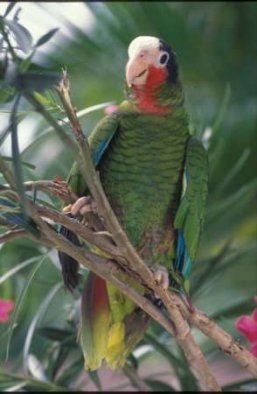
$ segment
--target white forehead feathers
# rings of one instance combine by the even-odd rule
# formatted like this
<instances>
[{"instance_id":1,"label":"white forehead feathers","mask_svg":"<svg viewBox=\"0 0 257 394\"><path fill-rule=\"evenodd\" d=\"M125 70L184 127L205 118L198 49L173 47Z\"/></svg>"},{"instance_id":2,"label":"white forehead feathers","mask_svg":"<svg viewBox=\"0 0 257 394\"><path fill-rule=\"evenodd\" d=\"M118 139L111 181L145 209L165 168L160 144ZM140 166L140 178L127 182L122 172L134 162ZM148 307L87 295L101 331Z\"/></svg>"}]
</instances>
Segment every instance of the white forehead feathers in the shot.
<instances>
[{"instance_id":1,"label":"white forehead feathers","mask_svg":"<svg viewBox=\"0 0 257 394\"><path fill-rule=\"evenodd\" d=\"M159 48L160 42L158 38L151 36L140 36L136 38L129 44L128 51L129 58L133 57L133 56L141 50L151 51L154 50L158 50Z\"/></svg>"}]
</instances>

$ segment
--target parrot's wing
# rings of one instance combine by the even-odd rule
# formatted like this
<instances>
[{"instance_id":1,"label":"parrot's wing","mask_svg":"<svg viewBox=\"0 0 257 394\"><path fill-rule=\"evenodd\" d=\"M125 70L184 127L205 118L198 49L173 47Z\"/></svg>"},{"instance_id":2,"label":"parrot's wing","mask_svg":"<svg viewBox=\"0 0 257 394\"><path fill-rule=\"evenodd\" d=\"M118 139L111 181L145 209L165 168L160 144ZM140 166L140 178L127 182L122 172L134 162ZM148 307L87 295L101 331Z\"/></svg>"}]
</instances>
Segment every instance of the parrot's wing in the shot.
<instances>
[{"instance_id":1,"label":"parrot's wing","mask_svg":"<svg viewBox=\"0 0 257 394\"><path fill-rule=\"evenodd\" d=\"M88 141L92 159L95 167L98 165L103 155L110 143L119 126L119 112L113 112L112 114L105 117L98 123L90 135ZM78 275L78 271L79 265L72 257L61 251L57 251L62 268L62 273L65 286L72 291L77 285L79 280ZM71 190L80 197L89 194L85 180L80 170L78 163L76 161L72 167L67 181ZM76 234L61 225L58 232L75 245L80 245L80 242Z\"/></svg>"},{"instance_id":2,"label":"parrot's wing","mask_svg":"<svg viewBox=\"0 0 257 394\"><path fill-rule=\"evenodd\" d=\"M184 172L184 177L185 185L177 212L175 218L174 227L177 231L177 242L175 268L179 270L185 278L187 277L191 263L195 258L200 234L202 229L205 212L205 207L208 188L208 162L207 153L200 140L195 137L191 137L188 143L186 152Z\"/></svg>"},{"instance_id":3,"label":"parrot's wing","mask_svg":"<svg viewBox=\"0 0 257 394\"><path fill-rule=\"evenodd\" d=\"M104 153L108 147L114 135L118 129L119 123L119 116L118 112L115 112L110 115L105 116L102 120L100 120L88 138L88 141L92 159L94 166L97 167ZM85 195L86 189L85 181L81 173L77 162L75 162L72 167L67 180L71 190L79 196Z\"/></svg>"}]
</instances>

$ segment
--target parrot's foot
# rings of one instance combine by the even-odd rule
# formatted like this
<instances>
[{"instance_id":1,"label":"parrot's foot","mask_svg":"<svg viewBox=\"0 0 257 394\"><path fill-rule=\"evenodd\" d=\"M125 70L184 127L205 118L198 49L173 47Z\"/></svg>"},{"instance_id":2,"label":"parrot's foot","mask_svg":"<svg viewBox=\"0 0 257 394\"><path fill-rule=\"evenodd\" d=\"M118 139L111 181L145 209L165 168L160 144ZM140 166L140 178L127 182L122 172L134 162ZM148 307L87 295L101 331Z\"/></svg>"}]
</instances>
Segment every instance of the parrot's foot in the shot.
<instances>
[{"instance_id":1,"label":"parrot's foot","mask_svg":"<svg viewBox=\"0 0 257 394\"><path fill-rule=\"evenodd\" d=\"M163 266L158 264L154 264L151 268L152 271L156 282L164 289L167 290L169 287L169 274L167 268Z\"/></svg>"},{"instance_id":2,"label":"parrot's foot","mask_svg":"<svg viewBox=\"0 0 257 394\"><path fill-rule=\"evenodd\" d=\"M83 216L86 214L90 212L97 214L97 209L96 204L92 198L91 196L86 196L78 199L71 207L71 214L75 216L79 213Z\"/></svg>"}]
</instances>

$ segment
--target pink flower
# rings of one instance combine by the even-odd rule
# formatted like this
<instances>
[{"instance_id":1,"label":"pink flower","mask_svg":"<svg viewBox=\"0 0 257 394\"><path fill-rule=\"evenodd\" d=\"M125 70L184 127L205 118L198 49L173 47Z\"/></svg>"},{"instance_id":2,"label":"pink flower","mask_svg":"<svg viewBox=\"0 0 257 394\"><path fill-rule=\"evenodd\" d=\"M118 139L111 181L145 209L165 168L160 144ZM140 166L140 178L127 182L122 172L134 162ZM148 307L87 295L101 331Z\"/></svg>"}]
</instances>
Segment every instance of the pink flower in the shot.
<instances>
[{"instance_id":1,"label":"pink flower","mask_svg":"<svg viewBox=\"0 0 257 394\"><path fill-rule=\"evenodd\" d=\"M253 312L250 316L244 315L241 316L236 320L235 325L236 329L246 337L250 343L250 351L256 358L257 356L257 308L255 308ZM257 296L253 298L257 304Z\"/></svg>"},{"instance_id":2,"label":"pink flower","mask_svg":"<svg viewBox=\"0 0 257 394\"><path fill-rule=\"evenodd\" d=\"M105 114L108 115L112 114L114 112L118 109L118 105L117 105L111 104L113 105L108 105L104 110Z\"/></svg>"},{"instance_id":3,"label":"pink flower","mask_svg":"<svg viewBox=\"0 0 257 394\"><path fill-rule=\"evenodd\" d=\"M9 319L9 314L10 312L13 308L13 301L12 301L8 299L1 299L0 297L0 323L3 323L8 321Z\"/></svg>"}]
</instances>

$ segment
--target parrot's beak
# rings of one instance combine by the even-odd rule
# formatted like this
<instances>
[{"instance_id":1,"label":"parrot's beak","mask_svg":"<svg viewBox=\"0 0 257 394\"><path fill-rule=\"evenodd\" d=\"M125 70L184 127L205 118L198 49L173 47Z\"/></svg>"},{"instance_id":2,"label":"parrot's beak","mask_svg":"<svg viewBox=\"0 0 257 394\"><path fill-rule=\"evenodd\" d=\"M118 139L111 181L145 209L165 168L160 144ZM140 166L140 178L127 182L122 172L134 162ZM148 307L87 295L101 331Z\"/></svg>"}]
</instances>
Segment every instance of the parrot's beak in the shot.
<instances>
[{"instance_id":1,"label":"parrot's beak","mask_svg":"<svg viewBox=\"0 0 257 394\"><path fill-rule=\"evenodd\" d=\"M129 60L126 66L126 81L128 86L131 88L132 84L137 85L142 85L144 84L148 74L148 64L145 59L137 58L139 57L134 57Z\"/></svg>"}]
</instances>

